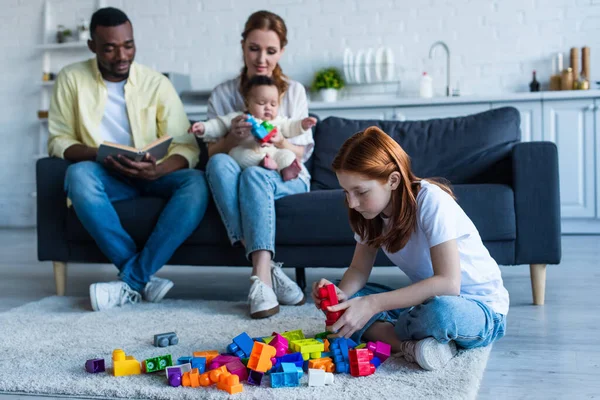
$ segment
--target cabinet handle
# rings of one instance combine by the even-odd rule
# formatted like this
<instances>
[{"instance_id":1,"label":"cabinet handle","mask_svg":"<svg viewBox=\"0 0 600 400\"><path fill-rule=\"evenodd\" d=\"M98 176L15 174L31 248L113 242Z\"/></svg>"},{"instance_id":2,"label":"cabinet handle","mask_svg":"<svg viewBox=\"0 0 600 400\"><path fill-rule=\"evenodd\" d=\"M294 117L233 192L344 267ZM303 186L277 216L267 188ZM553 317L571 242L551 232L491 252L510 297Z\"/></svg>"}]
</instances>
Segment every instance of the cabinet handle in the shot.
<instances>
[{"instance_id":1,"label":"cabinet handle","mask_svg":"<svg viewBox=\"0 0 600 400\"><path fill-rule=\"evenodd\" d=\"M597 107L593 104L590 104L587 108L588 111L595 111Z\"/></svg>"}]
</instances>

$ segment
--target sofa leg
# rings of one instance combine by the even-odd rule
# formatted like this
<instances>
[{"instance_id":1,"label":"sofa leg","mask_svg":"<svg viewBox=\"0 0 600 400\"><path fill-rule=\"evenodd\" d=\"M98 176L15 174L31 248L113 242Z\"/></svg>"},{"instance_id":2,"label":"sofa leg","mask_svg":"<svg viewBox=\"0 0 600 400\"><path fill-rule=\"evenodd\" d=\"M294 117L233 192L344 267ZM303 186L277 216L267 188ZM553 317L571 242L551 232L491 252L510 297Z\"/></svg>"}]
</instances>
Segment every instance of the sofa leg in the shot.
<instances>
[{"instance_id":1,"label":"sofa leg","mask_svg":"<svg viewBox=\"0 0 600 400\"><path fill-rule=\"evenodd\" d=\"M66 287L66 273L67 275L66 267L66 263L54 261L56 262L53 262L55 282L56 286L56 291L58 296L64 296Z\"/></svg>"},{"instance_id":2,"label":"sofa leg","mask_svg":"<svg viewBox=\"0 0 600 400\"><path fill-rule=\"evenodd\" d=\"M546 273L547 264L530 264L530 272L534 305L544 305L545 295Z\"/></svg>"},{"instance_id":3,"label":"sofa leg","mask_svg":"<svg viewBox=\"0 0 600 400\"><path fill-rule=\"evenodd\" d=\"M296 272L296 282L303 291L305 291L306 287L306 283L305 268L301 267L297 267L295 268Z\"/></svg>"}]
</instances>

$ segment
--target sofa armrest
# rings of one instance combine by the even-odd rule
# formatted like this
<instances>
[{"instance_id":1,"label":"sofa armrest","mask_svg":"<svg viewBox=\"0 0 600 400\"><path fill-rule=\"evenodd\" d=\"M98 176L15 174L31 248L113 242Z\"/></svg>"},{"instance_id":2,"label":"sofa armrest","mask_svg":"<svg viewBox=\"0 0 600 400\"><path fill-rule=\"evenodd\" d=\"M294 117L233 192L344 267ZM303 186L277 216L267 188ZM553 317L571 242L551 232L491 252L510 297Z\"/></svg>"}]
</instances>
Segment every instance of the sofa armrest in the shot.
<instances>
[{"instance_id":1,"label":"sofa armrest","mask_svg":"<svg viewBox=\"0 0 600 400\"><path fill-rule=\"evenodd\" d=\"M69 253L67 241L66 228L67 209L64 188L65 174L70 162L57 158L44 158L37 161L36 168L37 208L38 261L58 261L67 262Z\"/></svg>"},{"instance_id":2,"label":"sofa armrest","mask_svg":"<svg viewBox=\"0 0 600 400\"><path fill-rule=\"evenodd\" d=\"M559 264L561 257L561 225L558 162L557 147L553 142L528 142L515 145L512 152L513 187L515 196L515 207L517 236L515 260L517 264Z\"/></svg>"}]
</instances>

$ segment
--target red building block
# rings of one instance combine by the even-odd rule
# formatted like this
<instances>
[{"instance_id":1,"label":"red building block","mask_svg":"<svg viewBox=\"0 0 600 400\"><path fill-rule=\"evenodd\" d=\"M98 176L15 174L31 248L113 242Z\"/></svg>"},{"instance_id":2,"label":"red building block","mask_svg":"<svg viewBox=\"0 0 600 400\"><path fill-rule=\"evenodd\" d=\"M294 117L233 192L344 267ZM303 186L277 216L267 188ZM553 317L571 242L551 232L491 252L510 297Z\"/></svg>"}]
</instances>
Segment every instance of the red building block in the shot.
<instances>
[{"instance_id":1,"label":"red building block","mask_svg":"<svg viewBox=\"0 0 600 400\"><path fill-rule=\"evenodd\" d=\"M361 376L365 376L370 375L374 373L376 369L375 365L370 362L374 357L373 352L365 348L356 350L354 349L349 351L350 374L356 377Z\"/></svg>"},{"instance_id":2,"label":"red building block","mask_svg":"<svg viewBox=\"0 0 600 400\"><path fill-rule=\"evenodd\" d=\"M326 326L328 327L334 324L340 318L344 311L332 312L327 311L327 307L333 306L339 304L334 284L329 284L319 288L319 297L321 300L320 306L322 310L326 312Z\"/></svg>"}]
</instances>

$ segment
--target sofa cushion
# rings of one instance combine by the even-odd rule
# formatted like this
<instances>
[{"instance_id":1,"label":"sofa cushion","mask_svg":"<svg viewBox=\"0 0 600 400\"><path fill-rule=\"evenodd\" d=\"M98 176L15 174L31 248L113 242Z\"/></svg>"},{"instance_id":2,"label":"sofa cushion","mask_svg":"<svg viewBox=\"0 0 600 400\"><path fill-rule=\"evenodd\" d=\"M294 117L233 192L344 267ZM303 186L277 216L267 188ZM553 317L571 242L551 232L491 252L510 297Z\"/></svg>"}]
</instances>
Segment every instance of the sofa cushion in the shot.
<instances>
[{"instance_id":1,"label":"sofa cushion","mask_svg":"<svg viewBox=\"0 0 600 400\"><path fill-rule=\"evenodd\" d=\"M287 196L276 201L276 243L280 245L325 246L350 245L355 242L349 224L343 191L338 189L318 191ZM459 203L477 227L483 240L487 241L512 240L516 238L514 203L514 195L510 186L493 184L478 184L476 185L457 185L453 187ZM142 248L156 223L166 202L160 198L142 197L135 200L128 200L115 203L115 208L121 219L122 224L134 239L139 248ZM225 229L214 204L211 202L203 219L196 231L187 239L186 244L212 245L226 247L229 243ZM68 214L67 225L68 237L71 242L91 242L92 239L77 218L75 213L71 207Z\"/></svg>"},{"instance_id":2,"label":"sofa cushion","mask_svg":"<svg viewBox=\"0 0 600 400\"><path fill-rule=\"evenodd\" d=\"M505 107L463 117L438 119L422 121L400 121L358 120L330 117L319 123L315 137L315 151L313 156L312 177L312 189L335 189L340 187L330 165L343 142L355 133L361 131L370 126L378 126L400 144L411 158L413 169L416 175L423 178L432 177L444 177L454 184L474 183L477 176L483 174L501 160L507 158L513 145L520 140L520 114L515 108Z\"/></svg>"}]
</instances>

